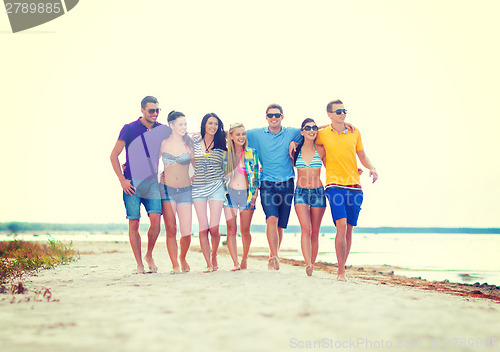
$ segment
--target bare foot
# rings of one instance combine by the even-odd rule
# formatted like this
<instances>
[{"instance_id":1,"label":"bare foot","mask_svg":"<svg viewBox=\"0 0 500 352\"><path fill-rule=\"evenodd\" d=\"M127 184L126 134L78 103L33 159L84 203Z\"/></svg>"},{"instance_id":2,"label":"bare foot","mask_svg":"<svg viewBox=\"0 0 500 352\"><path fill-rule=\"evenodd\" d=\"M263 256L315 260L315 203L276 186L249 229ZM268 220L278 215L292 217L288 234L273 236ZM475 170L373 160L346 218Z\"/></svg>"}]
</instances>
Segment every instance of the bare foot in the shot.
<instances>
[{"instance_id":1,"label":"bare foot","mask_svg":"<svg viewBox=\"0 0 500 352\"><path fill-rule=\"evenodd\" d=\"M185 273L190 271L190 267L187 262L185 258L184 259L180 259L181 263L181 266L182 272L186 272Z\"/></svg>"},{"instance_id":2,"label":"bare foot","mask_svg":"<svg viewBox=\"0 0 500 352\"><path fill-rule=\"evenodd\" d=\"M214 271L214 268L212 267L207 267L207 269L202 272L205 273L210 273Z\"/></svg>"},{"instance_id":3,"label":"bare foot","mask_svg":"<svg viewBox=\"0 0 500 352\"><path fill-rule=\"evenodd\" d=\"M235 265L233 269L230 270L233 271L237 271L241 270L240 266L239 265Z\"/></svg>"},{"instance_id":4,"label":"bare foot","mask_svg":"<svg viewBox=\"0 0 500 352\"><path fill-rule=\"evenodd\" d=\"M347 282L348 280L344 272L343 274L339 274L337 275L337 279L338 281Z\"/></svg>"},{"instance_id":5,"label":"bare foot","mask_svg":"<svg viewBox=\"0 0 500 352\"><path fill-rule=\"evenodd\" d=\"M308 276L312 276L313 271L314 269L314 265L312 264L308 265L307 265L305 270L306 270L307 277Z\"/></svg>"},{"instance_id":6,"label":"bare foot","mask_svg":"<svg viewBox=\"0 0 500 352\"><path fill-rule=\"evenodd\" d=\"M273 270L273 258L275 257L270 257L268 261L268 270Z\"/></svg>"},{"instance_id":7,"label":"bare foot","mask_svg":"<svg viewBox=\"0 0 500 352\"><path fill-rule=\"evenodd\" d=\"M145 271L143 266L138 266L136 270L131 273L133 274L145 274Z\"/></svg>"},{"instance_id":8,"label":"bare foot","mask_svg":"<svg viewBox=\"0 0 500 352\"><path fill-rule=\"evenodd\" d=\"M274 256L270 258L268 264L268 269L271 270L279 270L279 260L277 256Z\"/></svg>"},{"instance_id":9,"label":"bare foot","mask_svg":"<svg viewBox=\"0 0 500 352\"><path fill-rule=\"evenodd\" d=\"M213 271L217 271L218 270L217 253L215 253L215 256L213 253L212 257L212 261Z\"/></svg>"},{"instance_id":10,"label":"bare foot","mask_svg":"<svg viewBox=\"0 0 500 352\"><path fill-rule=\"evenodd\" d=\"M179 266L175 267L173 267L172 272L171 270L170 274L181 274L182 272Z\"/></svg>"},{"instance_id":11,"label":"bare foot","mask_svg":"<svg viewBox=\"0 0 500 352\"><path fill-rule=\"evenodd\" d=\"M146 256L144 258L148 264L149 268L149 271L152 273L156 273L158 270L158 268L155 263L153 259L152 255L147 255L146 253Z\"/></svg>"},{"instance_id":12,"label":"bare foot","mask_svg":"<svg viewBox=\"0 0 500 352\"><path fill-rule=\"evenodd\" d=\"M247 258L242 258L241 260L240 269L242 270L246 270L247 268Z\"/></svg>"}]
</instances>

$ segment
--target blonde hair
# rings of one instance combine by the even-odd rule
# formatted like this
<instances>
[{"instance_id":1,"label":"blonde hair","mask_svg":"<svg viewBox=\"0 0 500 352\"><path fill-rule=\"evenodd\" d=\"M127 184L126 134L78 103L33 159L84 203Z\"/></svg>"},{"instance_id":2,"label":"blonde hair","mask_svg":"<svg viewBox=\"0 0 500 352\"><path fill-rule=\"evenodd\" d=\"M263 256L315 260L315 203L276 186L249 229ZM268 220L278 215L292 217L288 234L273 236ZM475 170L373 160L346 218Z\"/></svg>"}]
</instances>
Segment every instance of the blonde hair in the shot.
<instances>
[{"instance_id":1,"label":"blonde hair","mask_svg":"<svg viewBox=\"0 0 500 352\"><path fill-rule=\"evenodd\" d=\"M228 131L227 146L227 156L228 164L227 162L228 167L227 169L229 173L233 171L238 166L239 162L239 156L235 156L235 148L234 141L230 138L235 129L240 128L246 129L242 123L235 123L231 125ZM247 148L248 142L246 139L243 149L244 150Z\"/></svg>"}]
</instances>

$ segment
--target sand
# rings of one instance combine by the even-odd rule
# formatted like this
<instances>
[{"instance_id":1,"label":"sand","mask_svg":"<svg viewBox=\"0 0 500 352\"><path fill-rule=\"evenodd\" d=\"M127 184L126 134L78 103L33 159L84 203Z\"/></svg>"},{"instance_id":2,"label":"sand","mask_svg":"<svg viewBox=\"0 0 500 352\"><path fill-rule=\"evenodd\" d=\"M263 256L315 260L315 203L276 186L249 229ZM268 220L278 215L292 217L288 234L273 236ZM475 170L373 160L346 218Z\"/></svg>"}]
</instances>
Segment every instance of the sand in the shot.
<instances>
[{"instance_id":1,"label":"sand","mask_svg":"<svg viewBox=\"0 0 500 352\"><path fill-rule=\"evenodd\" d=\"M371 280L367 274L363 277L354 277L347 283L337 282L332 273L315 271L313 277L307 277L303 267L282 263L280 271L269 272L265 261L250 257L248 270L231 273L232 263L228 255L219 255L219 272L203 274L204 262L201 252L189 251L188 259L192 272L173 276L164 243L157 243L155 258L160 270L157 274L132 275L135 260L127 243L81 243L73 244L81 253L78 261L49 270L43 270L36 276L24 280L28 293L21 295L0 295L0 351L263 351L372 350L453 351L500 350L500 304L494 300L460 296L395 284L389 280Z\"/></svg>"}]
</instances>

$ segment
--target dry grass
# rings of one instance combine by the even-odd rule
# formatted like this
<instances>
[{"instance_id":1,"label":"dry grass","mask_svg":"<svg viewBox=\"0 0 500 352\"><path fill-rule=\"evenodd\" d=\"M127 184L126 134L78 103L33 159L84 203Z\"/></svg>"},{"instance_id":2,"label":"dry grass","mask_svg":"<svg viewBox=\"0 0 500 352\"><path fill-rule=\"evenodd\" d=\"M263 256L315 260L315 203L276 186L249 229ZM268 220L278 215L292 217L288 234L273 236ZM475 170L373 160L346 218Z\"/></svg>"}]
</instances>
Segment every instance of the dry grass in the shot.
<instances>
[{"instance_id":1,"label":"dry grass","mask_svg":"<svg viewBox=\"0 0 500 352\"><path fill-rule=\"evenodd\" d=\"M59 241L49 240L47 244L41 244L37 242L17 241L10 241L0 242L0 293L10 292L14 294L17 293L24 293L26 290L22 280L25 275L30 275L36 272L40 269L46 269L75 260L77 255L70 242L69 246L64 245Z\"/></svg>"}]
</instances>

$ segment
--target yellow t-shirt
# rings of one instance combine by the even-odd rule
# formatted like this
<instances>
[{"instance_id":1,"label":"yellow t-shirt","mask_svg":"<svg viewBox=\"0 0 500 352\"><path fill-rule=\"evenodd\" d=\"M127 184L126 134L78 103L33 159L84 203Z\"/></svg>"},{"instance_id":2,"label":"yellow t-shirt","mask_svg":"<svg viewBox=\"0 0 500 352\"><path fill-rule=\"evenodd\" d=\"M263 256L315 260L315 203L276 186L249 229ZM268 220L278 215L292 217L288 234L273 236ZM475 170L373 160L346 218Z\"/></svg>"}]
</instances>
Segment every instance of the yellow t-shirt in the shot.
<instances>
[{"instance_id":1,"label":"yellow t-shirt","mask_svg":"<svg viewBox=\"0 0 500 352\"><path fill-rule=\"evenodd\" d=\"M316 143L324 146L326 154L326 159L325 163L326 169L326 184L351 185L360 185L360 178L357 169L356 151L364 150L359 130L357 129L353 132L347 129L340 134L329 126L320 130L316 139Z\"/></svg>"}]
</instances>

